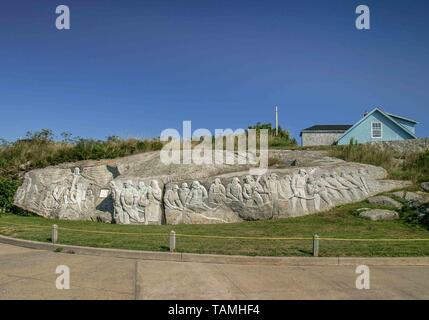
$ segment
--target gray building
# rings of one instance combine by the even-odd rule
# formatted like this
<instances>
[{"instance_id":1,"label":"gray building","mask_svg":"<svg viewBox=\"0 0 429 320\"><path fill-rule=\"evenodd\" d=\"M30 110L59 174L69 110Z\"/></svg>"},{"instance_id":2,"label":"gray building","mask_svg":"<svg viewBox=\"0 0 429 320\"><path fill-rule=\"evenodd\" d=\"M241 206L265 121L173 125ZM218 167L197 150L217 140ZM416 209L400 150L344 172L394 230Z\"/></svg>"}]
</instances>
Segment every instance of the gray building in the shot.
<instances>
[{"instance_id":1,"label":"gray building","mask_svg":"<svg viewBox=\"0 0 429 320\"><path fill-rule=\"evenodd\" d=\"M313 126L302 130L300 134L302 147L303 146L330 145L334 144L346 131L352 127L352 125L315 125Z\"/></svg>"}]
</instances>

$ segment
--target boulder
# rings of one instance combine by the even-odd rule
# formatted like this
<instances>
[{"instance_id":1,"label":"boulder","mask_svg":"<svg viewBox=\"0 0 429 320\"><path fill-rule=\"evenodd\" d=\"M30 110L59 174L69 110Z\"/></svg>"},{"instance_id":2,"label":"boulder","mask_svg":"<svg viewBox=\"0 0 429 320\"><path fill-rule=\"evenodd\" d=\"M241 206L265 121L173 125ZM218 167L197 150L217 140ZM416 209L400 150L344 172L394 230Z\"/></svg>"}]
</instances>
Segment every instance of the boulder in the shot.
<instances>
[{"instance_id":1,"label":"boulder","mask_svg":"<svg viewBox=\"0 0 429 320\"><path fill-rule=\"evenodd\" d=\"M404 206L401 203L387 196L374 196L376 197L372 197L368 198L368 202L372 204L394 208L399 209L400 209Z\"/></svg>"},{"instance_id":2,"label":"boulder","mask_svg":"<svg viewBox=\"0 0 429 320\"><path fill-rule=\"evenodd\" d=\"M419 206L423 204L429 203L429 194L424 192L420 192L419 191L415 192L406 192L404 199L408 201L411 205L415 206Z\"/></svg>"},{"instance_id":3,"label":"boulder","mask_svg":"<svg viewBox=\"0 0 429 320\"><path fill-rule=\"evenodd\" d=\"M27 172L22 185L15 194L14 205L47 218L74 220L88 220L142 225L153 224L198 224L227 223L301 216L328 210L335 206L360 201L377 194L405 188L410 184L405 181L387 180L387 172L383 168L364 164L352 163L328 157L324 152L284 150L274 152L270 151L269 157L279 159L282 163L297 160L295 166L284 168L270 168L265 172L257 171L252 163L240 164L238 154L232 153L234 164L198 164L164 163L160 152L150 152L116 159L68 163Z\"/></svg>"},{"instance_id":4,"label":"boulder","mask_svg":"<svg viewBox=\"0 0 429 320\"><path fill-rule=\"evenodd\" d=\"M368 219L372 221L390 220L394 220L399 219L399 214L395 211L388 210L382 209L371 209L360 213L359 216L363 218Z\"/></svg>"},{"instance_id":5,"label":"boulder","mask_svg":"<svg viewBox=\"0 0 429 320\"><path fill-rule=\"evenodd\" d=\"M363 207L365 208L359 208L355 210L358 214L359 213L366 211L371 210L371 208L367 208Z\"/></svg>"},{"instance_id":6,"label":"boulder","mask_svg":"<svg viewBox=\"0 0 429 320\"><path fill-rule=\"evenodd\" d=\"M406 192L404 191L397 191L390 194L392 195L399 198L403 199L405 196Z\"/></svg>"},{"instance_id":7,"label":"boulder","mask_svg":"<svg viewBox=\"0 0 429 320\"><path fill-rule=\"evenodd\" d=\"M429 192L429 182L423 182L421 185L421 187L424 191Z\"/></svg>"}]
</instances>

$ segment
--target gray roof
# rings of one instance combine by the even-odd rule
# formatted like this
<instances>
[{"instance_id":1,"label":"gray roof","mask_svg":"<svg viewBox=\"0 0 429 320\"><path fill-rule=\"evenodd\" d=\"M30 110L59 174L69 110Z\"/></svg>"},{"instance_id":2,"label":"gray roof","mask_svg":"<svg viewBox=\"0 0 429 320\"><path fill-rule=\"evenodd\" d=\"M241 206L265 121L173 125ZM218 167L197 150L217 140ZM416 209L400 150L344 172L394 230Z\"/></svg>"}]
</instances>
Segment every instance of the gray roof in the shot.
<instances>
[{"instance_id":1,"label":"gray roof","mask_svg":"<svg viewBox=\"0 0 429 320\"><path fill-rule=\"evenodd\" d=\"M352 125L314 125L314 126L307 128L301 131L342 131L346 131L352 127Z\"/></svg>"}]
</instances>

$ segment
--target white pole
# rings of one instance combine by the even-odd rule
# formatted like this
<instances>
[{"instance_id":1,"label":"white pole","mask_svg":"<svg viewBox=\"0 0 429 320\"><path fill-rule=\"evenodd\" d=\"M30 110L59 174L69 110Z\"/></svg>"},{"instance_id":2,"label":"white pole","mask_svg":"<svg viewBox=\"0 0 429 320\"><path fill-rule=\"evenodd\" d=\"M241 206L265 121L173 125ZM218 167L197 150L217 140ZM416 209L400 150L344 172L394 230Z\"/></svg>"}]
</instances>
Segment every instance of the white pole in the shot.
<instances>
[{"instance_id":1,"label":"white pole","mask_svg":"<svg viewBox=\"0 0 429 320\"><path fill-rule=\"evenodd\" d=\"M278 136L278 109L277 105L275 109L276 111L276 136Z\"/></svg>"}]
</instances>

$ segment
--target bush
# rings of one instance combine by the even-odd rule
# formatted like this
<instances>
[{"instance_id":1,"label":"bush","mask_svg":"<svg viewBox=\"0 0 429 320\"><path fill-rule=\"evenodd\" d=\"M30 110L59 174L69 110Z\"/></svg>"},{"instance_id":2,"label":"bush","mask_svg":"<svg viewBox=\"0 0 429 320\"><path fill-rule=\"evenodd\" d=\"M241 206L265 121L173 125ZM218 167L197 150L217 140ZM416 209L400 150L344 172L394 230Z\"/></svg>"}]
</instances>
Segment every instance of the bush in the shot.
<instances>
[{"instance_id":1,"label":"bush","mask_svg":"<svg viewBox=\"0 0 429 320\"><path fill-rule=\"evenodd\" d=\"M267 129L269 137L268 138L268 143L269 147L279 148L282 147L293 147L297 146L297 141L292 137L288 131L283 129L279 126L278 131L278 135L276 135L276 130L273 128L271 123L259 123L259 121L256 125L250 126L249 125L248 129L256 129L257 135L258 137L260 129Z\"/></svg>"},{"instance_id":2,"label":"bush","mask_svg":"<svg viewBox=\"0 0 429 320\"><path fill-rule=\"evenodd\" d=\"M11 211L11 210L13 206L13 198L16 191L19 186L20 182L17 180L15 180L0 176L0 213Z\"/></svg>"}]
</instances>

